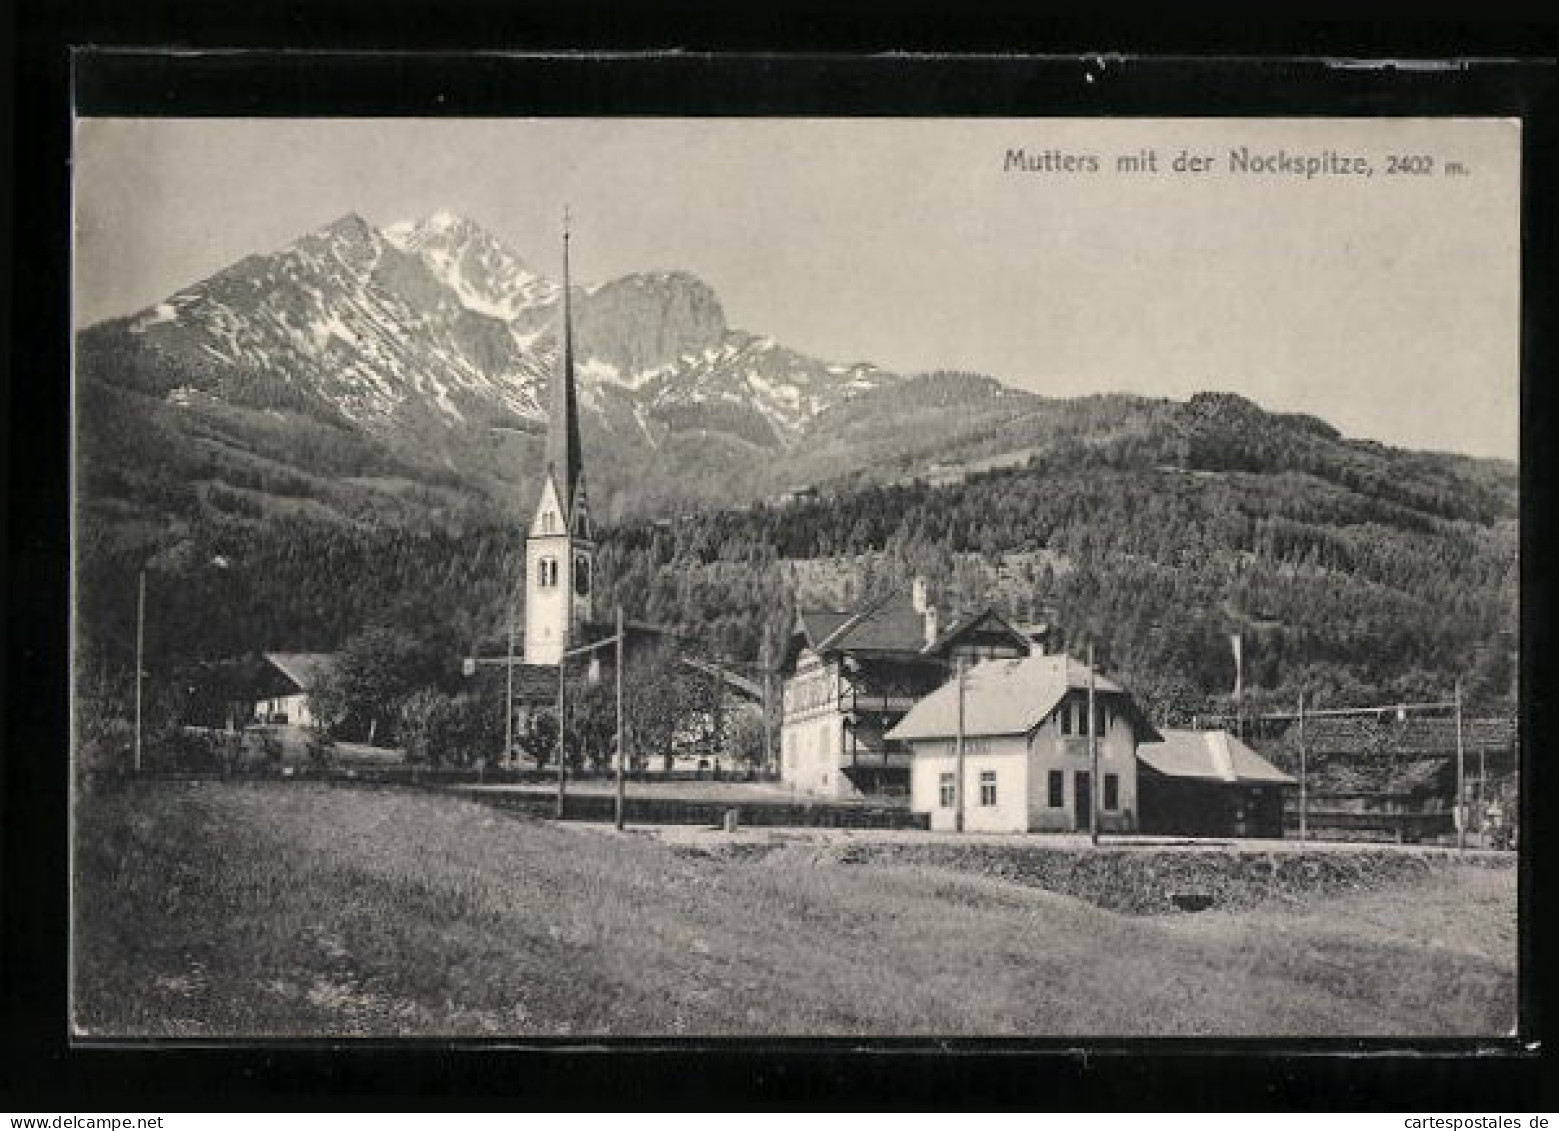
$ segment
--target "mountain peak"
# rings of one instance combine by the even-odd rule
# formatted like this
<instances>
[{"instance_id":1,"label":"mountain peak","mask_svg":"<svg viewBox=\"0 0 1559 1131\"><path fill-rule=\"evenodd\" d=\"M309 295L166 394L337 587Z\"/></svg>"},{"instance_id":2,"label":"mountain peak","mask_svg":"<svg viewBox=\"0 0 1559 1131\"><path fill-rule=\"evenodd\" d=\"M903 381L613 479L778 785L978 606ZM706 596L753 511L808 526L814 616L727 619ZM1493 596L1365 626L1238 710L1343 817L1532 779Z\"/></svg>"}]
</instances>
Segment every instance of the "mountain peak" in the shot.
<instances>
[{"instance_id":1,"label":"mountain peak","mask_svg":"<svg viewBox=\"0 0 1559 1131\"><path fill-rule=\"evenodd\" d=\"M509 323L525 312L549 304L556 293L556 284L530 268L503 243L475 221L445 209L441 209L419 220L402 220L384 229L384 238L400 251L419 257L431 271L457 294L462 304L471 311Z\"/></svg>"},{"instance_id":2,"label":"mountain peak","mask_svg":"<svg viewBox=\"0 0 1559 1131\"><path fill-rule=\"evenodd\" d=\"M311 235L318 237L343 236L354 238L365 238L373 232L372 226L357 212L348 212L329 223L315 230Z\"/></svg>"},{"instance_id":3,"label":"mountain peak","mask_svg":"<svg viewBox=\"0 0 1559 1131\"><path fill-rule=\"evenodd\" d=\"M440 209L420 219L404 219L387 226L383 233L390 242L403 250L416 251L429 245L461 241L472 241L499 246L499 241L478 224L467 217L444 209Z\"/></svg>"}]
</instances>

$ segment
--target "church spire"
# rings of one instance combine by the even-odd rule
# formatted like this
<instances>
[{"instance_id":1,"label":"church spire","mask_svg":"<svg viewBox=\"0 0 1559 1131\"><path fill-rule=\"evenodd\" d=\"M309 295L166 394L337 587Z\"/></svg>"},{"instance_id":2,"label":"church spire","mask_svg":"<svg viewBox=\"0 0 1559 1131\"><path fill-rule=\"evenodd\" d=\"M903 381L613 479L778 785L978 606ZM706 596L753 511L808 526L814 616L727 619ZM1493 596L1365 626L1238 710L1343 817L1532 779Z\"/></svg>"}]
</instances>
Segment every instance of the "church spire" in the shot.
<instances>
[{"instance_id":1,"label":"church spire","mask_svg":"<svg viewBox=\"0 0 1559 1131\"><path fill-rule=\"evenodd\" d=\"M565 526L572 528L582 472L582 454L575 383L571 313L569 258L569 214L565 208L563 234L563 266L562 319L558 370L554 378L552 404L547 443L548 472L556 486Z\"/></svg>"}]
</instances>

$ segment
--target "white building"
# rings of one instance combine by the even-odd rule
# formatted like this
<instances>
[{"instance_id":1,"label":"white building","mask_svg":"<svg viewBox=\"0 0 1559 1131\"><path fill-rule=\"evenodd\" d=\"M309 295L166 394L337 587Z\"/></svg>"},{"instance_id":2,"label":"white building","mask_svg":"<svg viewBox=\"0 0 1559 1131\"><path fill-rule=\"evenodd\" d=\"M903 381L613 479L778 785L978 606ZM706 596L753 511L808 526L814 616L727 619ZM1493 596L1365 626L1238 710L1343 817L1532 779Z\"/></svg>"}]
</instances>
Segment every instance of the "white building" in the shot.
<instances>
[{"instance_id":1,"label":"white building","mask_svg":"<svg viewBox=\"0 0 1559 1131\"><path fill-rule=\"evenodd\" d=\"M331 653L289 653L269 652L263 654L266 667L257 684L259 695L255 702L254 715L260 722L284 724L302 727L312 726L314 719L309 704L309 695L322 677L333 668L336 657Z\"/></svg>"},{"instance_id":2,"label":"white building","mask_svg":"<svg viewBox=\"0 0 1559 1131\"><path fill-rule=\"evenodd\" d=\"M892 741L886 733L914 704L944 682L956 661L1027 655L1039 646L989 608L956 620L944 628L924 582L917 580L908 590L890 593L855 612L802 611L783 658L783 720L781 730L781 780L800 792L836 800L906 793L909 786L910 751L903 743Z\"/></svg>"},{"instance_id":3,"label":"white building","mask_svg":"<svg viewBox=\"0 0 1559 1131\"><path fill-rule=\"evenodd\" d=\"M911 809L929 814L933 830L954 830L959 802L956 743L962 714L964 762L962 801L965 830L987 832L1088 831L1094 775L1089 731L1098 732L1098 806L1101 832L1129 832L1138 829L1137 750L1139 743L1157 741L1161 737L1131 696L1116 683L1095 675L1095 716L1089 719L1087 666L1063 655L1040 655L1016 659L989 659L966 670L961 696L956 676L916 704L886 737L907 744L911 751Z\"/></svg>"}]
</instances>

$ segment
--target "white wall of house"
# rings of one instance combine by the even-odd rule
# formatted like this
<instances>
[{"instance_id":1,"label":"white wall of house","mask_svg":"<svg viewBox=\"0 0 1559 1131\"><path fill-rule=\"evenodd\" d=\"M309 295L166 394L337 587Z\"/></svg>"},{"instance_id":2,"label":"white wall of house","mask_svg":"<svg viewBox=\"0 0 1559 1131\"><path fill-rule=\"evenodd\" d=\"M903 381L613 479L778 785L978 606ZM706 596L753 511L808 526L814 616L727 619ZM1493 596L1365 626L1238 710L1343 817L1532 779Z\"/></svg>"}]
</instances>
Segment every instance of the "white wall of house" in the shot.
<instances>
[{"instance_id":1,"label":"white wall of house","mask_svg":"<svg viewBox=\"0 0 1559 1131\"><path fill-rule=\"evenodd\" d=\"M290 726L311 726L314 718L309 710L307 694L301 691L291 695L263 700L258 703L256 713L262 722L279 715L285 715Z\"/></svg>"},{"instance_id":2,"label":"white wall of house","mask_svg":"<svg viewBox=\"0 0 1559 1131\"><path fill-rule=\"evenodd\" d=\"M965 830L1000 832L1082 832L1088 829L1087 794L1078 808L1079 773L1092 772L1088 737L1079 733L1086 695L1069 700L1028 737L1019 735L965 740ZM1129 720L1116 712L1114 704L1102 704L1106 725L1099 738L1099 791L1101 832L1131 832L1137 828L1137 768L1135 735ZM943 775L955 773L956 756L952 739L912 740L911 808L930 815L932 830L953 830L956 810L944 801ZM995 773L996 805L981 805L981 773ZM1051 796L1051 773L1059 773L1059 794ZM1061 711L1072 711L1070 728L1063 727ZM1109 777L1115 778L1113 800L1106 785Z\"/></svg>"},{"instance_id":3,"label":"white wall of house","mask_svg":"<svg viewBox=\"0 0 1559 1131\"><path fill-rule=\"evenodd\" d=\"M964 829L973 832L1026 832L1029 827L1028 800L1028 763L1023 736L970 738L965 741L964 768ZM911 809L930 814L932 830L954 830L956 823L956 806L943 788L953 783L958 760L952 740L916 740L911 770Z\"/></svg>"},{"instance_id":4,"label":"white wall of house","mask_svg":"<svg viewBox=\"0 0 1559 1131\"><path fill-rule=\"evenodd\" d=\"M1087 694L1074 692L1033 734L1030 744L1032 770L1029 781L1030 828L1036 831L1087 831L1086 809L1079 817L1078 799L1079 773L1092 771L1088 737L1080 733ZM1099 793L1101 832L1133 832L1137 825L1137 768L1135 734L1129 720L1118 713L1115 704L1101 700L1106 725L1099 740ZM1060 772L1060 805L1052 805L1051 772ZM1115 779L1113 805L1109 805L1108 780L1112 775ZM1062 713L1071 711L1071 728L1064 727Z\"/></svg>"},{"instance_id":5,"label":"white wall of house","mask_svg":"<svg viewBox=\"0 0 1559 1131\"><path fill-rule=\"evenodd\" d=\"M784 714L781 729L781 781L799 792L830 798L851 798L858 792L842 771L844 742L843 718L838 710L839 674L833 664L825 664L808 650L799 659L795 675L786 681L783 691Z\"/></svg>"}]
</instances>

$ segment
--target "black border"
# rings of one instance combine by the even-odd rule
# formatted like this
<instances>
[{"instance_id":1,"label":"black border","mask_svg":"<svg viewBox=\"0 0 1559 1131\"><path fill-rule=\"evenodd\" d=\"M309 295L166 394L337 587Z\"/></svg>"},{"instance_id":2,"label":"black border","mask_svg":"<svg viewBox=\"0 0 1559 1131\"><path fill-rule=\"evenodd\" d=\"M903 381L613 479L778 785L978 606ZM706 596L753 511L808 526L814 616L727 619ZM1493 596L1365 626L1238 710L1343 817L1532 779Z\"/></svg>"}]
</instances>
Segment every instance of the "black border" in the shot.
<instances>
[{"instance_id":1,"label":"black border","mask_svg":"<svg viewBox=\"0 0 1559 1131\"><path fill-rule=\"evenodd\" d=\"M1049 24L1042 46L1010 19L967 28L963 51L1111 51L1082 58L951 57L914 52L946 44L956 14L917 25L917 40L886 41L876 26L813 14L736 24L703 12L680 35L660 17L606 12L589 4L509 11L506 23L496 5L385 4L365 18L362 5L217 7L216 26L179 27L169 12L146 6L129 15L108 4L25 10L15 98L17 188L8 486L7 700L0 921L0 1098L30 1096L39 1109L329 1103L358 1107L375 1097L452 1109L501 1097L526 1106L704 1106L724 1102L781 1110L823 1106L1141 1107L1474 1110L1542 1109L1546 1054L1465 1042L949 1042L939 1050L892 1041L658 1043L604 1053L439 1044L186 1045L116 1049L70 1048L64 1034L66 872L64 855L66 690L69 157L72 70L82 112L202 115L547 114L1089 115L1416 114L1514 115L1524 118L1523 417L1523 671L1526 863L1522 894L1524 1028L1541 1033L1537 856L1552 849L1536 816L1542 778L1531 760L1552 711L1539 658L1548 654L1550 550L1543 534L1551 477L1544 441L1552 421L1554 209L1554 34L1546 28L1284 26L1154 29ZM1482 58L1453 66L1333 66L1324 55L1381 58L1445 55ZM405 53L409 47L484 48L476 57ZM312 49L262 55L227 50L235 44ZM610 50L587 57L554 52L579 43ZM72 52L72 47L113 41L131 50ZM341 45L393 54L341 53Z\"/></svg>"}]
</instances>

